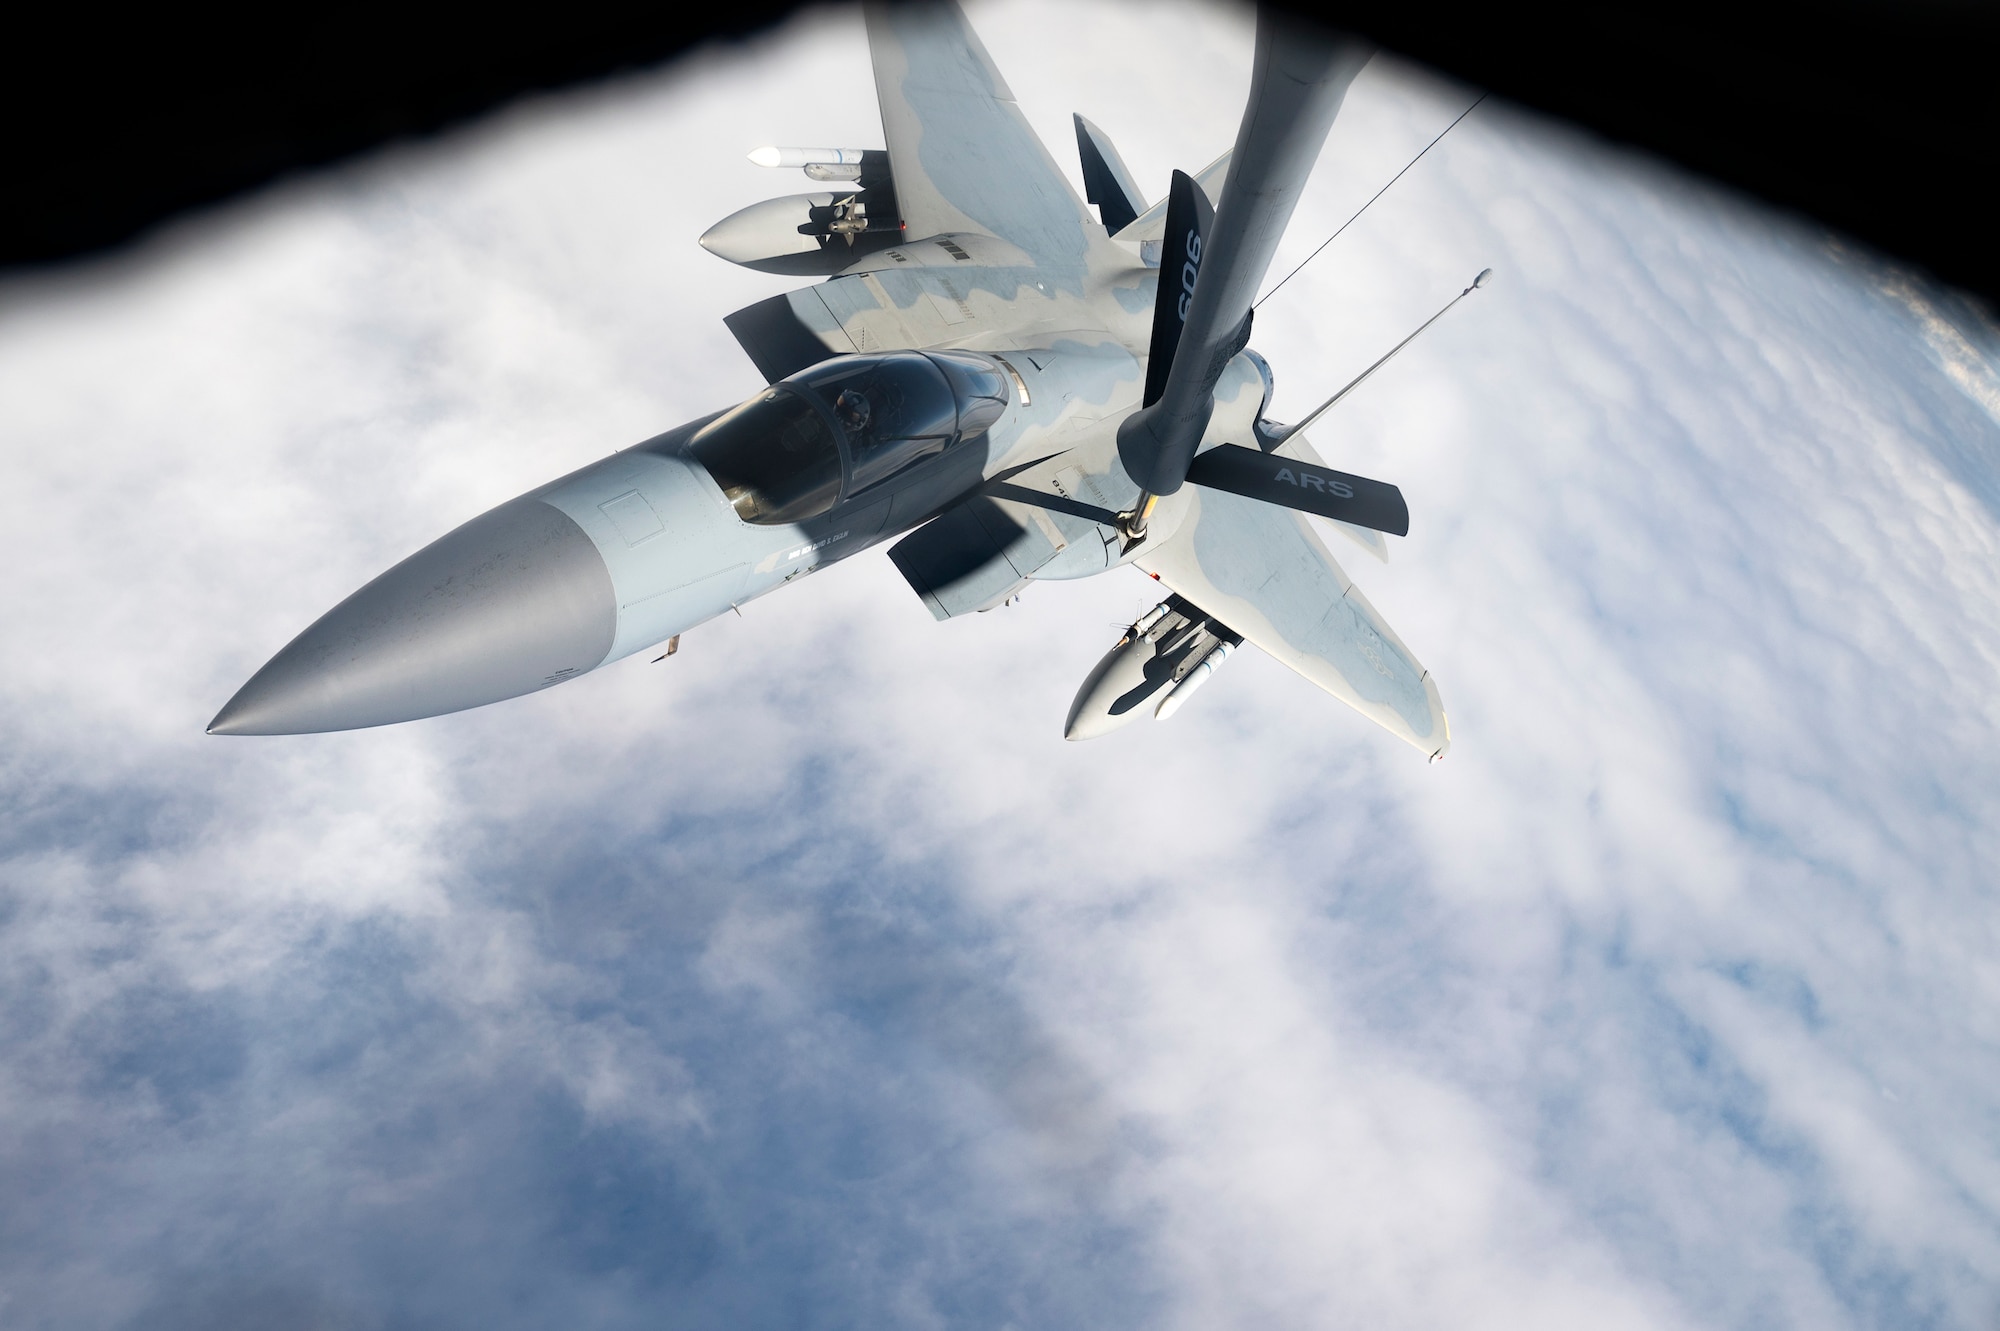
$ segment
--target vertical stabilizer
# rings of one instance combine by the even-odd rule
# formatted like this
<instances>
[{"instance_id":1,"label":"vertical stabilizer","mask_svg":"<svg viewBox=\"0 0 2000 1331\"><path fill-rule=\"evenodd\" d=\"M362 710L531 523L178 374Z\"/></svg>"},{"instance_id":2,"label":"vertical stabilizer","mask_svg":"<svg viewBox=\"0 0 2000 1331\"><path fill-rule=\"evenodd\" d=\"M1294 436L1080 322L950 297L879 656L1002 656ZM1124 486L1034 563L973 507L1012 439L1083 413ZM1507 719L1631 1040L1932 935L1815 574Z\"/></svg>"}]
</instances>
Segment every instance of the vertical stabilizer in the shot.
<instances>
[{"instance_id":1,"label":"vertical stabilizer","mask_svg":"<svg viewBox=\"0 0 2000 1331\"><path fill-rule=\"evenodd\" d=\"M1177 170L1173 176L1169 194L1143 401L1144 406L1154 405L1164 391L1189 310L1204 251L1204 238L1213 228L1214 212L1206 196L1190 176Z\"/></svg>"},{"instance_id":2,"label":"vertical stabilizer","mask_svg":"<svg viewBox=\"0 0 2000 1331\"><path fill-rule=\"evenodd\" d=\"M1101 129L1079 114L1073 114L1087 201L1098 208L1100 219L1107 232L1115 233L1129 225L1147 209L1146 201L1115 147Z\"/></svg>"}]
</instances>

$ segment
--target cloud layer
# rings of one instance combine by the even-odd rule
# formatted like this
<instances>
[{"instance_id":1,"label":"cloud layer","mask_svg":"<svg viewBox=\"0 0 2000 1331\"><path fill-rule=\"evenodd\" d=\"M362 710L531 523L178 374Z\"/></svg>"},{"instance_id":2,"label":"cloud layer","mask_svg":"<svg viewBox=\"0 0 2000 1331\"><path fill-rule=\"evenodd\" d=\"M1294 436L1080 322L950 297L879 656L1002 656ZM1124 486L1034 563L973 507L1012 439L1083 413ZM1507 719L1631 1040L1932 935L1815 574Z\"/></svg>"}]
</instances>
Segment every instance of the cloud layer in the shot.
<instances>
[{"instance_id":1,"label":"cloud layer","mask_svg":"<svg viewBox=\"0 0 2000 1331\"><path fill-rule=\"evenodd\" d=\"M757 386L720 315L791 284L719 265L691 239L737 206L800 186L741 160L762 142L878 142L859 17L831 10L777 34L286 187L78 272L12 283L0 307L7 483L0 487L0 670L0 1321L23 1327L669 1325L1984 1326L2000 1271L1993 884L2000 816L2000 383L1993 328L1950 294L1788 218L1499 104L1484 105L1258 314L1283 417L1305 411L1490 264L1499 277L1313 431L1330 462L1404 486L1413 535L1350 572L1440 680L1456 743L1435 767L1252 652L1175 719L1081 746L1058 738L1070 693L1150 593L1136 573L1033 588L1019 607L936 626L879 554L838 567L691 635L669 663L634 660L545 695L404 728L297 740L215 741L199 732L222 699L291 634L388 564L486 506ZM1250 20L1240 11L1021 3L972 10L1023 105L1065 162L1072 109L1106 128L1149 191L1230 142L1249 64ZM1299 261L1475 95L1383 57L1357 83L1276 270Z\"/></svg>"}]
</instances>

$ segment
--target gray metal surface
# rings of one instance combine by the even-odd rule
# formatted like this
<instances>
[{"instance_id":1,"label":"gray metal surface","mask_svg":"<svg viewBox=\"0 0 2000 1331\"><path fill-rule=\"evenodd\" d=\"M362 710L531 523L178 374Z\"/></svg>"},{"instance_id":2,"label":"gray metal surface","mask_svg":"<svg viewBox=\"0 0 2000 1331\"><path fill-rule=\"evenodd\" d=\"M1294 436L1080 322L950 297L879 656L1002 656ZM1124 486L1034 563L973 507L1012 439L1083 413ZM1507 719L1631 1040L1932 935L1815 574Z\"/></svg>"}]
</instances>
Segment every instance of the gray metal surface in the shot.
<instances>
[{"instance_id":1,"label":"gray metal surface","mask_svg":"<svg viewBox=\"0 0 2000 1331\"><path fill-rule=\"evenodd\" d=\"M882 121L899 202L909 239L976 231L1009 243L1040 269L1082 271L1090 244L1084 228L1097 226L1058 165L1024 118L1010 88L956 5L907 3L868 5L865 12Z\"/></svg>"},{"instance_id":2,"label":"gray metal surface","mask_svg":"<svg viewBox=\"0 0 2000 1331\"><path fill-rule=\"evenodd\" d=\"M1171 540L1142 547L1136 562L1166 586L1224 622L1250 642L1426 753L1441 756L1449 747L1449 731L1434 681L1332 558L1302 516L1229 493L1192 488L1194 508Z\"/></svg>"},{"instance_id":3,"label":"gray metal surface","mask_svg":"<svg viewBox=\"0 0 2000 1331\"><path fill-rule=\"evenodd\" d=\"M466 525L355 593L272 659L214 720L217 734L277 734L371 726L471 707L547 686L651 646L905 532L891 557L937 618L992 607L1031 579L1085 578L1130 561L1157 575L1213 633L1173 649L1167 676L1153 645L1108 663L1088 685L1069 729L1077 736L1200 685L1240 635L1429 753L1446 742L1435 686L1294 513L1180 482L1158 496L1146 542L1127 544L1118 519L1140 500L1142 475L1128 467L1120 433L1142 402L1164 220L1159 205L1141 212L1113 239L1086 208L1029 125L956 4L869 6L867 24L885 137L907 231L829 280L740 310L727 321L770 379L813 365L812 377L864 374L898 348L945 352L957 432L941 452L906 447L879 479L863 475L844 434L841 495L825 511L748 523L689 443L720 411L584 467ZM1224 190L1184 338L1198 336L1196 391L1182 389L1187 451L1271 442L1261 418L1272 376L1254 352L1225 357L1233 312L1246 310L1343 92L1367 51L1262 17L1254 92L1234 148L1196 178L1203 191ZM1100 167L1134 210L1144 203L1107 141L1082 125ZM1296 435L1276 451L1334 475Z\"/></svg>"},{"instance_id":4,"label":"gray metal surface","mask_svg":"<svg viewBox=\"0 0 2000 1331\"><path fill-rule=\"evenodd\" d=\"M760 529L743 525L713 482L679 451L682 440L656 440L602 460L536 492L544 502L562 511L590 537L607 569L618 607L618 632L603 659L612 661L655 644L726 611L742 594L747 565L773 549L798 543L792 528Z\"/></svg>"},{"instance_id":5,"label":"gray metal surface","mask_svg":"<svg viewBox=\"0 0 2000 1331\"><path fill-rule=\"evenodd\" d=\"M1098 737L1155 713L1158 707L1216 647L1236 641L1233 634L1187 600L1176 595L1135 622L1091 672L1075 696L1063 730L1065 740L1079 741Z\"/></svg>"},{"instance_id":6,"label":"gray metal surface","mask_svg":"<svg viewBox=\"0 0 2000 1331\"><path fill-rule=\"evenodd\" d=\"M1121 452L1128 471L1151 493L1175 494L1205 430L1216 376L1241 346L1241 329L1349 85L1373 53L1367 44L1340 39L1296 16L1265 8L1259 12L1252 91L1242 119L1211 235L1205 237L1204 258L1174 364L1160 400L1128 419L1120 431Z\"/></svg>"},{"instance_id":7,"label":"gray metal surface","mask_svg":"<svg viewBox=\"0 0 2000 1331\"><path fill-rule=\"evenodd\" d=\"M937 620L994 608L1025 584L1033 573L1055 557L1060 548L1028 511L980 495L951 509L902 540L888 552L891 559Z\"/></svg>"},{"instance_id":8,"label":"gray metal surface","mask_svg":"<svg viewBox=\"0 0 2000 1331\"><path fill-rule=\"evenodd\" d=\"M253 676L210 723L210 733L232 735L301 734L376 726L455 711L535 691L598 666L613 643L617 612L610 576L593 543L571 518L536 499L524 496L474 519L371 581L308 628Z\"/></svg>"},{"instance_id":9,"label":"gray metal surface","mask_svg":"<svg viewBox=\"0 0 2000 1331\"><path fill-rule=\"evenodd\" d=\"M1192 484L1229 491L1253 499L1400 536L1408 535L1408 507L1397 486L1228 443L1198 453L1186 476Z\"/></svg>"},{"instance_id":10,"label":"gray metal surface","mask_svg":"<svg viewBox=\"0 0 2000 1331\"><path fill-rule=\"evenodd\" d=\"M1108 136L1100 128L1080 114L1073 114L1088 201L1098 207L1101 221L1108 231L1115 233L1132 223L1149 206L1129 169Z\"/></svg>"}]
</instances>

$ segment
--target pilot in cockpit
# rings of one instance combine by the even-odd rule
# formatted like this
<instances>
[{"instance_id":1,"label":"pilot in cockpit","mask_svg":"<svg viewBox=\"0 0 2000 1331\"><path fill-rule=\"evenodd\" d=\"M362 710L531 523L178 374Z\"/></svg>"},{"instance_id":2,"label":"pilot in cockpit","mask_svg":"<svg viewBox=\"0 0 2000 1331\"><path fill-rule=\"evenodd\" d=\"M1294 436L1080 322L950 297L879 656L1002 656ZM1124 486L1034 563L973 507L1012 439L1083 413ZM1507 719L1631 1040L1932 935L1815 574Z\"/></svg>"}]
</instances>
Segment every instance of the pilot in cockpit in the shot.
<instances>
[{"instance_id":1,"label":"pilot in cockpit","mask_svg":"<svg viewBox=\"0 0 2000 1331\"><path fill-rule=\"evenodd\" d=\"M836 415L851 438L858 438L866 434L871 421L872 411L868 398L857 389L847 388L839 392L834 405Z\"/></svg>"}]
</instances>

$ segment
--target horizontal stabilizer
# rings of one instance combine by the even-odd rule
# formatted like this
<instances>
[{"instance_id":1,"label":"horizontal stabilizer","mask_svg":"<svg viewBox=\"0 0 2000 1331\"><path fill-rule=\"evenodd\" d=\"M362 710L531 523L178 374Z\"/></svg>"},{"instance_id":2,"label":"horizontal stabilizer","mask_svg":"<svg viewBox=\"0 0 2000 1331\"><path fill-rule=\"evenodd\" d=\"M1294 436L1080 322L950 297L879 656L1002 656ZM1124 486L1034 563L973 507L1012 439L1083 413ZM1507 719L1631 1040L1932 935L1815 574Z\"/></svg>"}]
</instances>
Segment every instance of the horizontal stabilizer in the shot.
<instances>
[{"instance_id":1,"label":"horizontal stabilizer","mask_svg":"<svg viewBox=\"0 0 2000 1331\"><path fill-rule=\"evenodd\" d=\"M1407 536L1409 521L1408 507L1397 486L1305 462L1225 443L1197 455L1186 476L1194 484L1398 536Z\"/></svg>"}]
</instances>

